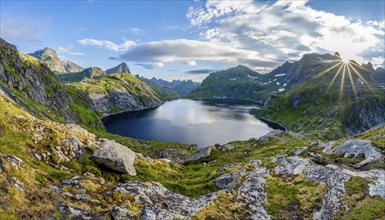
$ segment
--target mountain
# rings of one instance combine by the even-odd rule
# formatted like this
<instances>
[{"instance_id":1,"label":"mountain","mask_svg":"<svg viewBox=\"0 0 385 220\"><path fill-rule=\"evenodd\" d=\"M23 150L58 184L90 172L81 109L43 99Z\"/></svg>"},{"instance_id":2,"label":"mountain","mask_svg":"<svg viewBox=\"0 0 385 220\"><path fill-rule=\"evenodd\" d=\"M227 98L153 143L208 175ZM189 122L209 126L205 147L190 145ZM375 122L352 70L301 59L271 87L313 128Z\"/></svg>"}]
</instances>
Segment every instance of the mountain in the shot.
<instances>
[{"instance_id":1,"label":"mountain","mask_svg":"<svg viewBox=\"0 0 385 220\"><path fill-rule=\"evenodd\" d=\"M159 87L167 88L175 92L181 96L183 97L184 96L188 95L189 93L200 85L200 83L196 82L191 81L193 80L173 80L170 82L162 79L158 79L154 77L152 78L147 80L150 84L155 85Z\"/></svg>"},{"instance_id":2,"label":"mountain","mask_svg":"<svg viewBox=\"0 0 385 220\"><path fill-rule=\"evenodd\" d=\"M110 69L108 69L105 71L107 74L120 73L130 73L130 71L126 63L124 62L122 63L117 66Z\"/></svg>"},{"instance_id":3,"label":"mountain","mask_svg":"<svg viewBox=\"0 0 385 220\"><path fill-rule=\"evenodd\" d=\"M262 91L266 89L267 86L265 84L264 75L258 73L244 66L241 65L225 70L212 73L206 78L202 82L200 86L192 91L188 96L192 98L215 98L247 100L263 102L263 98L261 95Z\"/></svg>"},{"instance_id":4,"label":"mountain","mask_svg":"<svg viewBox=\"0 0 385 220\"><path fill-rule=\"evenodd\" d=\"M57 77L50 69L34 58L28 55L20 54L15 46L12 45L0 38L0 58L1 62L0 69L0 89L10 96L12 100L25 109L39 117L46 118L61 122L65 121L73 123L75 122L82 123L81 113L85 113L89 115L88 125L96 127L103 127L100 120L96 115L93 108L92 103L84 94L71 88L62 86L58 81Z\"/></svg>"},{"instance_id":5,"label":"mountain","mask_svg":"<svg viewBox=\"0 0 385 220\"><path fill-rule=\"evenodd\" d=\"M37 51L33 53L27 54L34 57L44 64L48 66L51 70L59 74L64 73L75 72L79 72L84 70L84 68L77 65L76 64L69 61L63 61L58 58L56 51L50 48L46 47L46 48Z\"/></svg>"},{"instance_id":6,"label":"mountain","mask_svg":"<svg viewBox=\"0 0 385 220\"><path fill-rule=\"evenodd\" d=\"M165 94L166 97L170 98L183 97L189 94L189 93L200 85L200 83L196 82L191 81L193 80L174 80L170 82L162 79L158 79L154 77L150 79L143 77L137 76L139 77L144 81L157 90L161 90L158 92Z\"/></svg>"},{"instance_id":7,"label":"mountain","mask_svg":"<svg viewBox=\"0 0 385 220\"><path fill-rule=\"evenodd\" d=\"M170 100L175 99L180 97L180 94L170 88L161 85L157 85L157 84L152 82L151 80L144 77L142 77L138 75L135 76L138 78L149 85L152 89L164 99L166 100ZM168 83L170 82L166 81L164 81Z\"/></svg>"},{"instance_id":8,"label":"mountain","mask_svg":"<svg viewBox=\"0 0 385 220\"><path fill-rule=\"evenodd\" d=\"M322 138L332 139L362 132L372 127L385 122L385 90L384 71L380 68L374 70L370 64L358 65L355 61L350 61L349 65L339 62L340 59L338 54L333 55L327 54L322 55L314 54L303 55L302 60L292 63L286 63L274 70L266 76L269 81L276 77L276 82L282 85L281 92L272 95L266 106L252 112L258 115L263 116L283 124L293 131L306 131ZM331 62L333 59L338 61Z\"/></svg>"},{"instance_id":9,"label":"mountain","mask_svg":"<svg viewBox=\"0 0 385 220\"><path fill-rule=\"evenodd\" d=\"M94 78L106 75L106 71L105 73L101 68L97 67L89 67L91 68L87 68L80 72L66 73L58 75L59 81L62 83L64 83L79 82L86 78Z\"/></svg>"},{"instance_id":10,"label":"mountain","mask_svg":"<svg viewBox=\"0 0 385 220\"><path fill-rule=\"evenodd\" d=\"M87 94L89 98L93 101L94 107L101 116L127 111L141 110L147 108L158 106L162 103L161 97L144 82L131 74L121 73L115 73L113 74L105 75L95 78L86 78L79 82L71 83L70 85L82 91Z\"/></svg>"}]
</instances>

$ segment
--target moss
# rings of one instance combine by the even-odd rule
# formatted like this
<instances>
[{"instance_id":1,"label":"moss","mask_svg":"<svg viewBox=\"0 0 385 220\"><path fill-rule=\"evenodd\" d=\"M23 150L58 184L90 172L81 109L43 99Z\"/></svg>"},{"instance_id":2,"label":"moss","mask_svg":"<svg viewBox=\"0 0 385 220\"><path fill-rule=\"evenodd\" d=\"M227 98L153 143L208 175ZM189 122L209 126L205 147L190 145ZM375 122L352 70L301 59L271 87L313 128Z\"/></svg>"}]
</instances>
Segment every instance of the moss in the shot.
<instances>
[{"instance_id":1,"label":"moss","mask_svg":"<svg viewBox=\"0 0 385 220\"><path fill-rule=\"evenodd\" d=\"M385 200L377 197L373 198L367 198L361 202L359 202L355 208L351 210L344 216L340 219L349 220L354 220L358 219L362 220L377 219L385 219Z\"/></svg>"},{"instance_id":2,"label":"moss","mask_svg":"<svg viewBox=\"0 0 385 220\"><path fill-rule=\"evenodd\" d=\"M196 220L199 219L221 219L225 220L238 219L246 219L250 215L250 211L236 203L236 193L231 194L224 191L220 191L217 199L211 202L204 208L195 215L192 219Z\"/></svg>"},{"instance_id":3,"label":"moss","mask_svg":"<svg viewBox=\"0 0 385 220\"><path fill-rule=\"evenodd\" d=\"M267 200L264 204L266 211L271 215L273 219L285 219L296 216L301 217L311 218L314 210L318 210L322 205L323 190L325 186L321 183L316 183L304 180L303 174L291 179L283 179L278 177L270 176L267 177L267 185L265 186L265 190L267 194Z\"/></svg>"}]
</instances>

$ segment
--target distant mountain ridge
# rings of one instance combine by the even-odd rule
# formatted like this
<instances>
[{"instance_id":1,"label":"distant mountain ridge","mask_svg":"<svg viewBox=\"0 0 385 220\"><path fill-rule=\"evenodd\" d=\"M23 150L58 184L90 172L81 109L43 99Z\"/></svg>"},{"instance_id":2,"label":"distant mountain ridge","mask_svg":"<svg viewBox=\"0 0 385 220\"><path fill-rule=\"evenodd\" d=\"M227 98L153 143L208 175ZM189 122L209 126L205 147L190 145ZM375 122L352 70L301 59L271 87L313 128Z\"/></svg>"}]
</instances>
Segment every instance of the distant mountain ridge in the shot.
<instances>
[{"instance_id":1,"label":"distant mountain ridge","mask_svg":"<svg viewBox=\"0 0 385 220\"><path fill-rule=\"evenodd\" d=\"M68 61L63 61L58 58L56 51L50 48L46 47L46 48L36 51L33 53L29 53L28 55L32 56L39 60L41 62L45 64L53 71L60 74L63 73L76 72L80 72L84 70L84 68L72 62Z\"/></svg>"},{"instance_id":2,"label":"distant mountain ridge","mask_svg":"<svg viewBox=\"0 0 385 220\"><path fill-rule=\"evenodd\" d=\"M150 83L157 86L169 89L175 92L180 96L185 96L189 94L189 93L200 85L200 83L192 81L193 80L176 80L168 81L158 78L160 79L158 79L154 77L150 79L147 79L149 83Z\"/></svg>"}]
</instances>

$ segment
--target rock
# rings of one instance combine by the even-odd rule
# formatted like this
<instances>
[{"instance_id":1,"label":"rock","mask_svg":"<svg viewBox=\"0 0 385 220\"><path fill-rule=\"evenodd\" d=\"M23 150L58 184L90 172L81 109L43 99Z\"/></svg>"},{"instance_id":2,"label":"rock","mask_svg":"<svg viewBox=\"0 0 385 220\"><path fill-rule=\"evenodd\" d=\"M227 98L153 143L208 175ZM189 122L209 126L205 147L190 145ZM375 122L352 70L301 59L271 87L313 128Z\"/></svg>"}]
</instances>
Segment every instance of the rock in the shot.
<instances>
[{"instance_id":1,"label":"rock","mask_svg":"<svg viewBox=\"0 0 385 220\"><path fill-rule=\"evenodd\" d=\"M135 153L128 148L112 140L104 139L102 143L98 149L93 153L93 158L96 162L105 166L115 171L123 173L127 173L135 177L136 173L134 166L133 166L135 158Z\"/></svg>"},{"instance_id":2,"label":"rock","mask_svg":"<svg viewBox=\"0 0 385 220\"><path fill-rule=\"evenodd\" d=\"M211 152L211 147L206 147L201 149L196 153L186 158L179 163L184 164L188 162L195 161L200 160L198 159L204 158L210 156Z\"/></svg>"},{"instance_id":3,"label":"rock","mask_svg":"<svg viewBox=\"0 0 385 220\"><path fill-rule=\"evenodd\" d=\"M87 194L76 194L75 197L75 199L80 200L85 200L90 196Z\"/></svg>"},{"instance_id":4,"label":"rock","mask_svg":"<svg viewBox=\"0 0 385 220\"><path fill-rule=\"evenodd\" d=\"M226 174L223 175L213 180L212 183L214 183L218 188L223 189L232 189L237 185L239 178L245 173L240 171L241 172L233 172Z\"/></svg>"},{"instance_id":5,"label":"rock","mask_svg":"<svg viewBox=\"0 0 385 220\"><path fill-rule=\"evenodd\" d=\"M121 184L120 186L106 193L117 192L124 194L131 194L136 195L135 200L138 202L142 203L141 214L141 219L163 219L167 220L178 219L188 219L193 216L206 206L213 200L217 198L217 193L211 193L195 198L186 197L186 196L172 192L159 183L155 182L135 181Z\"/></svg>"},{"instance_id":6,"label":"rock","mask_svg":"<svg viewBox=\"0 0 385 220\"><path fill-rule=\"evenodd\" d=\"M292 156L294 157L283 158L278 161L278 166L274 168L274 171L276 175L297 175L301 173L305 170L306 166L310 165L309 160L310 159L303 159L297 156Z\"/></svg>"},{"instance_id":7,"label":"rock","mask_svg":"<svg viewBox=\"0 0 385 220\"><path fill-rule=\"evenodd\" d=\"M136 219L134 218L138 215L137 214L131 211L126 208L123 208L119 206L115 206L110 210L110 214L113 219L116 220L121 220Z\"/></svg>"},{"instance_id":8,"label":"rock","mask_svg":"<svg viewBox=\"0 0 385 220\"><path fill-rule=\"evenodd\" d=\"M369 183L369 195L372 196L379 196L385 199L385 170L373 169L375 170L365 171L352 171L347 169L343 169L342 172L352 176L357 176L368 179L373 183Z\"/></svg>"},{"instance_id":9,"label":"rock","mask_svg":"<svg viewBox=\"0 0 385 220\"><path fill-rule=\"evenodd\" d=\"M216 144L215 146L218 150L223 151L227 151L231 150L235 148L234 145L230 144L220 145L221 144Z\"/></svg>"},{"instance_id":10,"label":"rock","mask_svg":"<svg viewBox=\"0 0 385 220\"><path fill-rule=\"evenodd\" d=\"M350 176L342 172L329 167L325 167L317 165L313 165L306 167L305 171L307 180L324 182L327 186L327 187L324 193L324 198L321 210L315 213L313 217L315 219L332 219L333 214L337 213L343 205L340 200L341 200L342 195L345 191L344 183L350 179Z\"/></svg>"},{"instance_id":11,"label":"rock","mask_svg":"<svg viewBox=\"0 0 385 220\"><path fill-rule=\"evenodd\" d=\"M82 219L86 220L91 219L94 217L92 214L85 212L84 211L79 209L73 208L70 206L66 204L61 204L59 207L59 211L65 215L71 218L72 219Z\"/></svg>"},{"instance_id":12,"label":"rock","mask_svg":"<svg viewBox=\"0 0 385 220\"><path fill-rule=\"evenodd\" d=\"M260 142L262 142L266 140L271 137L277 136L281 136L285 134L285 132L281 130L274 130L272 131L267 134L263 136L259 137L257 141Z\"/></svg>"},{"instance_id":13,"label":"rock","mask_svg":"<svg viewBox=\"0 0 385 220\"><path fill-rule=\"evenodd\" d=\"M266 192L263 190L267 182L263 177L269 173L264 167L257 167L255 170L248 174L244 181L241 184L238 190L238 199L242 201L245 206L253 213L250 219L269 219L271 218L267 213L263 206L263 204L266 199Z\"/></svg>"},{"instance_id":14,"label":"rock","mask_svg":"<svg viewBox=\"0 0 385 220\"><path fill-rule=\"evenodd\" d=\"M182 148L189 151L192 151L198 148L199 147L195 144L190 144L192 145L183 146Z\"/></svg>"},{"instance_id":15,"label":"rock","mask_svg":"<svg viewBox=\"0 0 385 220\"><path fill-rule=\"evenodd\" d=\"M74 186L79 184L79 180L82 178L80 176L76 176L70 179L63 180L60 182L64 185L70 185Z\"/></svg>"},{"instance_id":16,"label":"rock","mask_svg":"<svg viewBox=\"0 0 385 220\"><path fill-rule=\"evenodd\" d=\"M158 158L174 158L182 156L184 154L179 153L181 152L173 151L160 151L157 155Z\"/></svg>"},{"instance_id":17,"label":"rock","mask_svg":"<svg viewBox=\"0 0 385 220\"><path fill-rule=\"evenodd\" d=\"M17 169L18 169L20 165L24 164L24 161L21 159L15 156L5 156L5 158L11 165Z\"/></svg>"},{"instance_id":18,"label":"rock","mask_svg":"<svg viewBox=\"0 0 385 220\"><path fill-rule=\"evenodd\" d=\"M360 162L357 166L360 167L368 163L369 163L380 160L382 156L381 152L378 151L371 143L371 141L363 140L358 140L354 139L352 140L348 140L344 142L335 148L333 152L335 154L342 154L345 156L343 157L348 157L353 156L354 158L360 155L365 155L366 159Z\"/></svg>"}]
</instances>

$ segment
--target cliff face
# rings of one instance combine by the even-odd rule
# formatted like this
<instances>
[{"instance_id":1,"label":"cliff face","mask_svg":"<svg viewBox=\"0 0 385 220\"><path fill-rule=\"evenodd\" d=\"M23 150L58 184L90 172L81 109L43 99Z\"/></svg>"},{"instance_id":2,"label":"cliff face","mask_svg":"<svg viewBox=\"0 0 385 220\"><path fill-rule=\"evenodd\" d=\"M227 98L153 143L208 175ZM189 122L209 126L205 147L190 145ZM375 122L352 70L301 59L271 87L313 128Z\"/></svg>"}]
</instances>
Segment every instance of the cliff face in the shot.
<instances>
[{"instance_id":1,"label":"cliff face","mask_svg":"<svg viewBox=\"0 0 385 220\"><path fill-rule=\"evenodd\" d=\"M18 52L16 47L1 39L0 40L0 88L10 95L14 101L24 108L38 116L55 120L71 122L79 122L79 115L74 110L75 107L83 107L85 111L92 111L93 107L89 99L83 99L86 98L75 90L68 91L70 89L61 85L53 72L47 67L35 59L27 55L21 54ZM94 125L101 126L98 122Z\"/></svg>"},{"instance_id":2,"label":"cliff face","mask_svg":"<svg viewBox=\"0 0 385 220\"><path fill-rule=\"evenodd\" d=\"M162 102L156 93L144 82L132 75L127 73L121 74L111 74L93 79L86 78L81 82L70 84L73 86L85 92L93 102L94 107L101 116L126 111L133 111L156 106L161 104Z\"/></svg>"}]
</instances>

